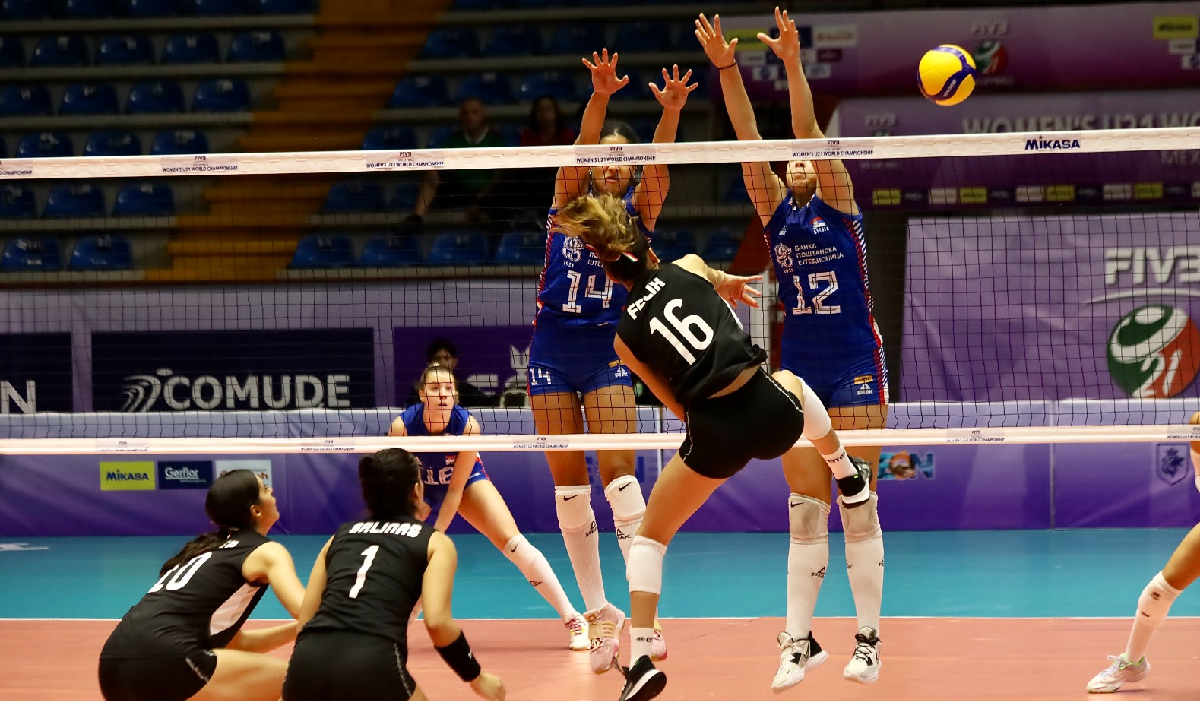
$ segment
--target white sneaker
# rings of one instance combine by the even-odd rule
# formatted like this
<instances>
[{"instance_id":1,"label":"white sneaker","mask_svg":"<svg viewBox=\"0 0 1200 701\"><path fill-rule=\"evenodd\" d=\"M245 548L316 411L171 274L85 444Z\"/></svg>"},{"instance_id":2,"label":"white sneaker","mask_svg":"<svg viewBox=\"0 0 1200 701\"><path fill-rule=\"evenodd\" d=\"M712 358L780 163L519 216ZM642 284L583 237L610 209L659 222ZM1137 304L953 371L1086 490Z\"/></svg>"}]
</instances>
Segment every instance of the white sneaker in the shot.
<instances>
[{"instance_id":1,"label":"white sneaker","mask_svg":"<svg viewBox=\"0 0 1200 701\"><path fill-rule=\"evenodd\" d=\"M777 638L777 642L780 649L780 662L778 670L772 682L772 688L775 693L779 693L801 682L804 678L806 671L818 667L828 659L828 653L824 651L811 635L804 639L795 640L787 632L781 632Z\"/></svg>"},{"instance_id":2,"label":"white sneaker","mask_svg":"<svg viewBox=\"0 0 1200 701\"><path fill-rule=\"evenodd\" d=\"M843 676L845 680L866 684L874 683L878 680L881 664L879 656L880 641L876 629L869 627L862 627L856 635L856 647L851 659L845 668Z\"/></svg>"},{"instance_id":3,"label":"white sneaker","mask_svg":"<svg viewBox=\"0 0 1200 701\"><path fill-rule=\"evenodd\" d=\"M1088 684L1087 689L1088 693L1111 693L1120 689L1124 683L1142 681L1147 675L1150 670L1150 666L1145 656L1136 664L1129 662L1124 653L1120 655L1107 657L1113 662L1107 668L1095 676Z\"/></svg>"},{"instance_id":4,"label":"white sneaker","mask_svg":"<svg viewBox=\"0 0 1200 701\"><path fill-rule=\"evenodd\" d=\"M667 645L665 641L660 623L657 619L655 619L654 630L654 637L651 643L651 652L650 656L652 661L661 661L666 659L668 655Z\"/></svg>"},{"instance_id":5,"label":"white sneaker","mask_svg":"<svg viewBox=\"0 0 1200 701\"><path fill-rule=\"evenodd\" d=\"M586 614L590 647L590 662L592 670L595 674L601 674L617 665L619 650L619 638L625 622L625 614L610 603L600 609Z\"/></svg>"},{"instance_id":6,"label":"white sneaker","mask_svg":"<svg viewBox=\"0 0 1200 701\"><path fill-rule=\"evenodd\" d=\"M565 622L565 626L569 633L570 637L569 649L573 651L578 651L589 650L590 646L590 639L588 633L588 621L582 614L576 613L572 618Z\"/></svg>"}]
</instances>

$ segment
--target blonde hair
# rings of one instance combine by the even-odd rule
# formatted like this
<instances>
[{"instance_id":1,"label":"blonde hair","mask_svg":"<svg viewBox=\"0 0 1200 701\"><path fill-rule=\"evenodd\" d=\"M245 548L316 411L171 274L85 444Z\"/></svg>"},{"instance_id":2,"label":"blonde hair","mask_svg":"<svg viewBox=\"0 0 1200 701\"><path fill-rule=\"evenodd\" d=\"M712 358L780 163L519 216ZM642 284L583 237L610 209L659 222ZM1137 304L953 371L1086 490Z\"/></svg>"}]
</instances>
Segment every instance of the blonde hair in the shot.
<instances>
[{"instance_id":1,"label":"blonde hair","mask_svg":"<svg viewBox=\"0 0 1200 701\"><path fill-rule=\"evenodd\" d=\"M557 212L555 220L557 230L567 236L580 238L595 254L611 277L619 281L631 281L647 267L649 262L649 244L634 218L627 210L624 200L609 194L587 194L574 199Z\"/></svg>"}]
</instances>

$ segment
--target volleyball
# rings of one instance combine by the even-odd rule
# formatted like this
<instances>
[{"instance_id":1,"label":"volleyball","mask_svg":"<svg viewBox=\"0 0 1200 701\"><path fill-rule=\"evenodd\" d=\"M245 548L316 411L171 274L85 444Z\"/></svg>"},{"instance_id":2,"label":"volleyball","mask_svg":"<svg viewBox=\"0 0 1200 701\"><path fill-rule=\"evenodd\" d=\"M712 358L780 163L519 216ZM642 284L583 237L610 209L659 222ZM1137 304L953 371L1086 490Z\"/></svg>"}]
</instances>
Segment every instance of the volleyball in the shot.
<instances>
[{"instance_id":1,"label":"volleyball","mask_svg":"<svg viewBox=\"0 0 1200 701\"><path fill-rule=\"evenodd\" d=\"M957 104L969 97L975 86L976 65L972 56L958 45L942 45L925 53L920 62L918 82L922 94L928 99L941 106L949 106Z\"/></svg>"}]
</instances>

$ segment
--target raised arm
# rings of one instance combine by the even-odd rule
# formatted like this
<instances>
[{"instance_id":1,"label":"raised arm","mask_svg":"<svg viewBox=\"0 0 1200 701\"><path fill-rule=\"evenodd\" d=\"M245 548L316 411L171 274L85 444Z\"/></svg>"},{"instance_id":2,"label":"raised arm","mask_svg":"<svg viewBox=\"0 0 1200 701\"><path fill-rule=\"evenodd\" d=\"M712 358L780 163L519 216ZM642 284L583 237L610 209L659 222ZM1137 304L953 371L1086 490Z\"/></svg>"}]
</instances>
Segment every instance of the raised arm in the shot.
<instances>
[{"instance_id":1,"label":"raised arm","mask_svg":"<svg viewBox=\"0 0 1200 701\"><path fill-rule=\"evenodd\" d=\"M816 120L811 90L803 70L798 33L794 23L785 11L780 11L778 7L774 11L780 35L777 40L760 33L759 38L771 48L784 64L788 83L792 125L794 134L798 139L825 138ZM840 159L812 161L817 181L817 195L829 205L847 214L858 214L858 209L853 196L853 186L849 173Z\"/></svg>"},{"instance_id":2,"label":"raised arm","mask_svg":"<svg viewBox=\"0 0 1200 701\"><path fill-rule=\"evenodd\" d=\"M719 71L724 102L738 140L761 140L755 117L736 59L737 38L730 42L725 42L722 32L719 15L714 16L712 24L702 13L695 23L695 34L706 54ZM765 225L787 195L786 185L772 170L768 162L742 163L742 170L747 190L757 212Z\"/></svg>"},{"instance_id":3,"label":"raised arm","mask_svg":"<svg viewBox=\"0 0 1200 701\"><path fill-rule=\"evenodd\" d=\"M593 63L585 59L581 59L592 75L593 93L586 106L582 118L580 132L574 144L581 145L598 144L603 125L610 96L629 82L628 75L617 79L616 70L618 54L614 53L610 59L606 48L599 54L593 53ZM587 181L588 167L560 167L556 176L554 207L559 209L568 202L583 193Z\"/></svg>"},{"instance_id":4,"label":"raised arm","mask_svg":"<svg viewBox=\"0 0 1200 701\"><path fill-rule=\"evenodd\" d=\"M438 531L445 533L458 511L464 492L466 483L478 458L478 451L460 451L454 465L447 492L440 509L434 527ZM479 425L472 416L468 421L462 435L477 435L481 432Z\"/></svg>"},{"instance_id":5,"label":"raised arm","mask_svg":"<svg viewBox=\"0 0 1200 701\"><path fill-rule=\"evenodd\" d=\"M737 276L709 267L701 257L695 254L689 254L672 263L673 264L708 280L718 294L735 309L739 303L755 308L759 307L758 299L762 292L748 284L762 280L762 275L747 276Z\"/></svg>"},{"instance_id":6,"label":"raised arm","mask_svg":"<svg viewBox=\"0 0 1200 701\"><path fill-rule=\"evenodd\" d=\"M697 88L697 84L687 85L693 73L689 69L681 79L678 65L673 65L673 73L668 73L667 68L662 70L664 86L661 90L654 82L649 85L655 97L663 107L663 112L653 137L653 143L671 143L676 140L681 111L687 99L688 94ZM641 181L634 190L633 203L646 229L653 231L670 186L668 166L655 162L644 167Z\"/></svg>"}]
</instances>

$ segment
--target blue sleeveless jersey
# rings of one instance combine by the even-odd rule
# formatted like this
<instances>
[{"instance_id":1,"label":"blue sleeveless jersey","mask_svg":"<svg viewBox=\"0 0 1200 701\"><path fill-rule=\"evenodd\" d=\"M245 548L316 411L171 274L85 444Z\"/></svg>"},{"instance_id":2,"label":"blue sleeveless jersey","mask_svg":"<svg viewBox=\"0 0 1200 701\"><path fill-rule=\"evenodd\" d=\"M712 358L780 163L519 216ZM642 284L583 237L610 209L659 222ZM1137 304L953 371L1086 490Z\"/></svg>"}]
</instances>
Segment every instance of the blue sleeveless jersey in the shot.
<instances>
[{"instance_id":1,"label":"blue sleeveless jersey","mask_svg":"<svg viewBox=\"0 0 1200 701\"><path fill-rule=\"evenodd\" d=\"M622 285L614 284L606 275L602 263L580 238L566 236L554 230L554 218L558 210L552 207L548 214L545 264L539 284L536 325L559 327L608 326L614 329L627 298L627 291ZM627 212L633 217L642 233L649 238L649 232L642 223L632 203L634 189L632 185L623 198Z\"/></svg>"},{"instance_id":2,"label":"blue sleeveless jersey","mask_svg":"<svg viewBox=\"0 0 1200 701\"><path fill-rule=\"evenodd\" d=\"M443 493L449 484L455 463L458 457L458 452L437 453L421 452L413 454L422 462L422 479L426 486L426 493L435 498L438 496L430 493L439 489ZM418 403L406 409L401 415L408 436L431 436L423 421L424 403ZM465 408L455 405L452 411L449 423L444 431L438 435L463 435L471 415ZM474 469L479 471L482 467L482 459L478 457Z\"/></svg>"},{"instance_id":3,"label":"blue sleeveless jersey","mask_svg":"<svg viewBox=\"0 0 1200 701\"><path fill-rule=\"evenodd\" d=\"M870 294L866 263L866 250L861 215L844 214L815 196L804 207L797 207L790 192L777 209L765 229L778 283L778 294L785 313L781 345L783 366L788 367L790 358L843 359L849 361L868 353L881 357L882 341L873 317L873 301Z\"/></svg>"}]
</instances>

